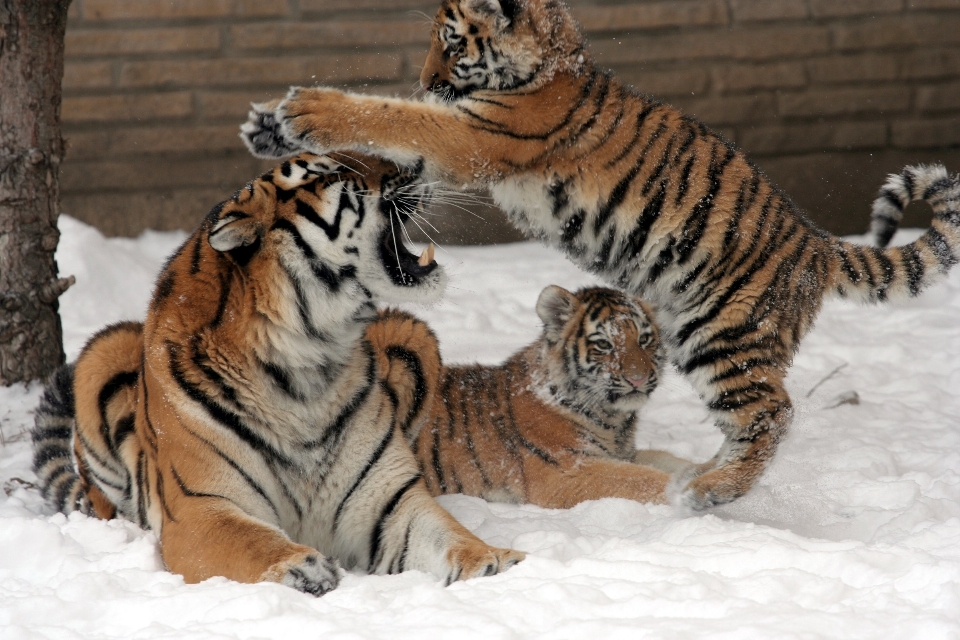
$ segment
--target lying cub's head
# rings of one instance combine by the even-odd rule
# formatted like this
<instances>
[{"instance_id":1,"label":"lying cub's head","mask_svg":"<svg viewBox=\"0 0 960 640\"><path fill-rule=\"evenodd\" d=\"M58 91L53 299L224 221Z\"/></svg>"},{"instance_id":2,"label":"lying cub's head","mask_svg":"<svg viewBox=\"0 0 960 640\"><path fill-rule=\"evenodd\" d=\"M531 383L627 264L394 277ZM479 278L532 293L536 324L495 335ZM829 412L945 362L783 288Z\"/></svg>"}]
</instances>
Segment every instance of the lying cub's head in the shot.
<instances>
[{"instance_id":1,"label":"lying cub's head","mask_svg":"<svg viewBox=\"0 0 960 640\"><path fill-rule=\"evenodd\" d=\"M632 411L639 409L659 382L663 360L658 331L649 308L637 299L615 290L604 288L588 288L572 293L558 286L550 286L542 291L537 304L537 312L544 324L543 337L547 373L545 381L554 386L552 395L580 408Z\"/></svg>"}]
</instances>

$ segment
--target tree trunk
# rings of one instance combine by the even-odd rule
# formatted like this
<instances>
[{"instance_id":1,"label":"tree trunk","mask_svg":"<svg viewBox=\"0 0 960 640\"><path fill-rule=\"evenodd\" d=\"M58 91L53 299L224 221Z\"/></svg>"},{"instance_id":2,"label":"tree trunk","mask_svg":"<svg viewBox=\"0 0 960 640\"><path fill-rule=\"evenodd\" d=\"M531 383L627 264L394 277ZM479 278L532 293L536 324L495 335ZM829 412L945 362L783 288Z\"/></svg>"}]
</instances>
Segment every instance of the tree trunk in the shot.
<instances>
[{"instance_id":1,"label":"tree trunk","mask_svg":"<svg viewBox=\"0 0 960 640\"><path fill-rule=\"evenodd\" d=\"M54 254L58 241L57 219L59 212L58 172L64 149L60 126L61 84L63 73L64 38L69 0L0 0L0 385L44 377L64 361L62 331L58 311L58 297L72 283L72 279L58 279Z\"/></svg>"}]
</instances>

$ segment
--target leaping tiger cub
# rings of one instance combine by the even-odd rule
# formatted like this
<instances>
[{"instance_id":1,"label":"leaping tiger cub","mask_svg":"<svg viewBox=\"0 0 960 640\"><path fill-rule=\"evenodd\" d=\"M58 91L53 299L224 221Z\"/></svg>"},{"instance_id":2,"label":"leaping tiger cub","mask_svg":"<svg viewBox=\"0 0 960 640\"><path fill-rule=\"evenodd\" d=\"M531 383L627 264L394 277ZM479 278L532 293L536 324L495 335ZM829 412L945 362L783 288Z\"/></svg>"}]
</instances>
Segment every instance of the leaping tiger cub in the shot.
<instances>
[{"instance_id":1,"label":"leaping tiger cub","mask_svg":"<svg viewBox=\"0 0 960 640\"><path fill-rule=\"evenodd\" d=\"M949 270L960 257L960 182L939 166L907 168L887 181L873 207L873 229L882 247L889 241L907 203L922 199L933 205L933 226L913 244L885 250L846 243L818 228L741 153L702 124L597 69L570 11L558 0L443 0L434 22L431 45L420 79L431 100L419 102L351 94L324 88L294 88L280 104L256 105L242 134L255 155L282 156L298 150L367 149L403 164L424 163L426 173L451 184L486 187L519 230L563 250L571 260L614 285L654 303L671 360L688 377L726 439L711 461L675 473L680 502L696 509L726 503L745 493L770 461L794 413L783 381L803 335L809 330L827 294L873 302L916 296Z\"/></svg>"},{"instance_id":2,"label":"leaping tiger cub","mask_svg":"<svg viewBox=\"0 0 960 640\"><path fill-rule=\"evenodd\" d=\"M489 547L470 533L433 500L398 425L391 395L378 381L376 360L363 332L376 315L376 301L436 300L443 292L444 270L428 256L419 260L404 248L398 231L410 212L431 196L417 170L399 172L393 164L368 156L315 156L304 154L275 168L215 207L161 271L145 324L125 323L106 328L89 341L76 363L55 375L42 401L33 435L36 471L46 500L57 509L112 517L115 513L157 532L165 565L192 583L217 575L244 582L275 581L318 596L338 585L338 563L380 574L419 568L449 581L497 573L523 559L520 552ZM393 377L397 389L413 382Z\"/></svg>"},{"instance_id":3,"label":"leaping tiger cub","mask_svg":"<svg viewBox=\"0 0 960 640\"><path fill-rule=\"evenodd\" d=\"M401 311L387 311L367 327L367 335L386 375L385 384L394 388L390 375L421 380L411 394L397 393L406 429L431 494L462 493L500 502L531 503L548 508L568 508L585 500L616 497L664 504L670 473L654 466L675 470L690 464L664 452L635 450L636 415L659 381L663 357L650 309L638 300L612 289L590 288L572 293L553 285L541 293L536 309L545 326L539 339L498 366L442 366L437 340L425 323Z\"/></svg>"}]
</instances>

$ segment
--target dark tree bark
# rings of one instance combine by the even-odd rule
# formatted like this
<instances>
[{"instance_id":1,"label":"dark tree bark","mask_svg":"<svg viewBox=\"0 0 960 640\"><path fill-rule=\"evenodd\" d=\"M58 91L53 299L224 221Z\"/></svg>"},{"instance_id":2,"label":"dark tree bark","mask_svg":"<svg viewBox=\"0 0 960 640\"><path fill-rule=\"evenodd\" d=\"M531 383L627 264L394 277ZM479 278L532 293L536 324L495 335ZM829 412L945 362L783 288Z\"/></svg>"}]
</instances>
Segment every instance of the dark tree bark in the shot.
<instances>
[{"instance_id":1,"label":"dark tree bark","mask_svg":"<svg viewBox=\"0 0 960 640\"><path fill-rule=\"evenodd\" d=\"M69 0L0 0L0 385L44 377L64 361L62 331L58 311L58 297L72 283L72 279L58 279L54 253L60 236L56 225L59 212L58 172L64 149L60 126L61 84L63 73L64 38Z\"/></svg>"}]
</instances>

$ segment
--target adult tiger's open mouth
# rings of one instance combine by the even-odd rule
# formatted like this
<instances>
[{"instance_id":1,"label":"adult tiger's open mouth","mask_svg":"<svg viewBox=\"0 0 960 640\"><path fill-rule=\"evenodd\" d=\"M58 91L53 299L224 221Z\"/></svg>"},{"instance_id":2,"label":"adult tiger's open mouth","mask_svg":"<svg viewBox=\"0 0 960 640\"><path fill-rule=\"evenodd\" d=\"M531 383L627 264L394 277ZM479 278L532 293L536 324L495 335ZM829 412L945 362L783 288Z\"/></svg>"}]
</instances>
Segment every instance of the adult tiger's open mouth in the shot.
<instances>
[{"instance_id":1,"label":"adult tiger's open mouth","mask_svg":"<svg viewBox=\"0 0 960 640\"><path fill-rule=\"evenodd\" d=\"M437 269L438 265L434 258L435 249L432 242L418 255L411 252L405 245L403 241L403 225L410 217L405 214L396 212L390 215L390 220L385 229L379 244L380 258L386 271L394 284L398 286L409 287L418 286L423 280Z\"/></svg>"}]
</instances>

